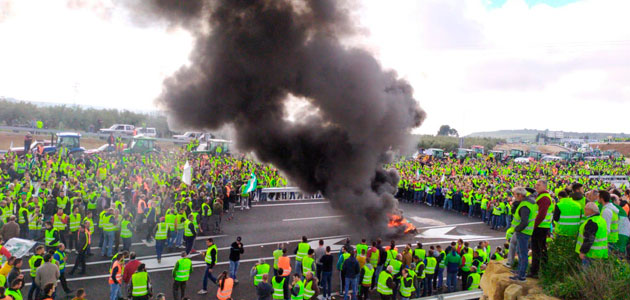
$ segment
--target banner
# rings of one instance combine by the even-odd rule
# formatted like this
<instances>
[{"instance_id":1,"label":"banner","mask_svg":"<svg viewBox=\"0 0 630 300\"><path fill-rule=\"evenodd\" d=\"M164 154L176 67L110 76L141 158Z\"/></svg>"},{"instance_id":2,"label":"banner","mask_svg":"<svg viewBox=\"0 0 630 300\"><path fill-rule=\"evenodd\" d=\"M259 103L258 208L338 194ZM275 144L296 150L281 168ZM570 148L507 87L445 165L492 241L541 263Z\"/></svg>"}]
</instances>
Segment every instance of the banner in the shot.
<instances>
[{"instance_id":1,"label":"banner","mask_svg":"<svg viewBox=\"0 0 630 300\"><path fill-rule=\"evenodd\" d=\"M181 181L185 183L186 185L190 185L192 181L192 169L188 161L187 161L184 167L184 168Z\"/></svg>"}]
</instances>

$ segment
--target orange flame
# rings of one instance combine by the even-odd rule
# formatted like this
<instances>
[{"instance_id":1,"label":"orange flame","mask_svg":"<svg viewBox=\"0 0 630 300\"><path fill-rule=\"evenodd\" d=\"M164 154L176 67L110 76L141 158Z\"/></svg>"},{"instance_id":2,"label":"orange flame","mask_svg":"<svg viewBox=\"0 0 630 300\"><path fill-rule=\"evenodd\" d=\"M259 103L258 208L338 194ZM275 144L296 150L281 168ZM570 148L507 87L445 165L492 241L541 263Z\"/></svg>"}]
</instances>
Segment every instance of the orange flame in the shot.
<instances>
[{"instance_id":1,"label":"orange flame","mask_svg":"<svg viewBox=\"0 0 630 300\"><path fill-rule=\"evenodd\" d=\"M408 234L406 233L411 233L416 231L416 227L405 219L402 216L394 214L389 214L389 218L388 227L393 228L404 228L404 229L403 233Z\"/></svg>"}]
</instances>

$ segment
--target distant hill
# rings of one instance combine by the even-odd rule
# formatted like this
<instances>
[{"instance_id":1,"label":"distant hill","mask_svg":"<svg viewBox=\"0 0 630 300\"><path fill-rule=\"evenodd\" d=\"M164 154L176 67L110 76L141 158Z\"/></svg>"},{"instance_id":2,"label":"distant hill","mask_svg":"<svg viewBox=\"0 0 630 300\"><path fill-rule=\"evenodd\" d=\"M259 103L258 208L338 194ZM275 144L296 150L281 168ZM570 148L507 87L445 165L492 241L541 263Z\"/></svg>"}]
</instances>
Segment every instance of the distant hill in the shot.
<instances>
[{"instance_id":1,"label":"distant hill","mask_svg":"<svg viewBox=\"0 0 630 300\"><path fill-rule=\"evenodd\" d=\"M518 130L502 130L483 132L476 132L468 135L465 137L488 137L499 138L509 140L515 140L532 141L536 139L537 134L541 133L542 134L548 133L549 134L559 134L565 138L575 138L600 139L604 139L610 137L630 137L630 134L620 133L608 133L576 132L554 131L530 129L522 129Z\"/></svg>"}]
</instances>

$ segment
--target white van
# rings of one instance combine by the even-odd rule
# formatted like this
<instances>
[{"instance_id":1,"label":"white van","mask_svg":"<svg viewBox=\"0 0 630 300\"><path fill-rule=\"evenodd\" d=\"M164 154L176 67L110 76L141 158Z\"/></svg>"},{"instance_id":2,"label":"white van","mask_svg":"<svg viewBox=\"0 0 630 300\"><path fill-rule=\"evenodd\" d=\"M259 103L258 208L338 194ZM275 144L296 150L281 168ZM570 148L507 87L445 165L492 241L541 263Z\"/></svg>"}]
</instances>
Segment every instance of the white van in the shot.
<instances>
[{"instance_id":1,"label":"white van","mask_svg":"<svg viewBox=\"0 0 630 300\"><path fill-rule=\"evenodd\" d=\"M141 128L137 128L137 134L139 135L143 135L149 137L157 137L157 132L155 128L147 127L148 128L139 127Z\"/></svg>"}]
</instances>

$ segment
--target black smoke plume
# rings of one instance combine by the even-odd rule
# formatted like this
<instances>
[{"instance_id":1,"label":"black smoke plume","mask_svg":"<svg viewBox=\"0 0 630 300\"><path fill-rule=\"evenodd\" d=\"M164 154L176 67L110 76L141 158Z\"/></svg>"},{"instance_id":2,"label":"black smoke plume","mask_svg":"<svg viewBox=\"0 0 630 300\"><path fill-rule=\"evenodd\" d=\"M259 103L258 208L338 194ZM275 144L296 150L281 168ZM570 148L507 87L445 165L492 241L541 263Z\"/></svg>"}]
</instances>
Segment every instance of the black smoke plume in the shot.
<instances>
[{"instance_id":1,"label":"black smoke plume","mask_svg":"<svg viewBox=\"0 0 630 300\"><path fill-rule=\"evenodd\" d=\"M413 90L409 83L398 78L394 71L383 70L378 61L366 51L341 45L340 39L355 31L347 11L340 6L341 1L330 0L291 1L287 0L268 1L241 0L207 1L154 0L150 7L142 0L143 12L149 12L173 25L187 27L195 36L195 47L190 57L191 63L166 80L158 104L167 110L172 121L187 127L214 129L231 123L236 131L236 141L240 149L254 152L261 161L273 163L305 192L321 191L335 208L344 212L358 228L380 233L386 228L387 214L397 207L394 195L399 177L395 171L383 169L382 165L388 160L387 152L402 146L410 129L421 125L425 115L412 95ZM318 110L318 114L296 122L286 121L285 101L289 95L306 99Z\"/></svg>"}]
</instances>

